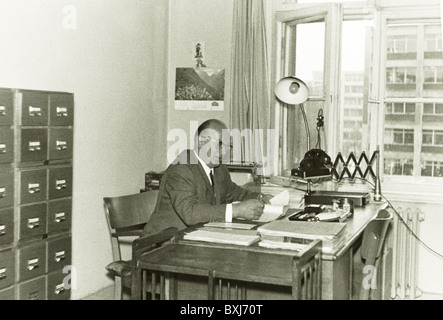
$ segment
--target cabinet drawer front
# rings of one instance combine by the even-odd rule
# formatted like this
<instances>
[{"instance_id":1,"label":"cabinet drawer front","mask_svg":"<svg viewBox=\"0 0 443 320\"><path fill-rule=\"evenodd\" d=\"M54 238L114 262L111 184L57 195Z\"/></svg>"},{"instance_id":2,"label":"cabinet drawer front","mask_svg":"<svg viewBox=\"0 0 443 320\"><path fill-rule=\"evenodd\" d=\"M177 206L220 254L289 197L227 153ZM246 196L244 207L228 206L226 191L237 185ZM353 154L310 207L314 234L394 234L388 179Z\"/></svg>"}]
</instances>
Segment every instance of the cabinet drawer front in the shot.
<instances>
[{"instance_id":1,"label":"cabinet drawer front","mask_svg":"<svg viewBox=\"0 0 443 320\"><path fill-rule=\"evenodd\" d=\"M18 294L19 300L47 300L46 290L47 292L47 280L46 275L38 278L30 280L25 282L19 283L18 288Z\"/></svg>"},{"instance_id":2,"label":"cabinet drawer front","mask_svg":"<svg viewBox=\"0 0 443 320\"><path fill-rule=\"evenodd\" d=\"M42 241L39 243L41 244L29 246L18 249L18 258L19 266L18 270L19 274L19 281L27 280L42 275L46 273L47 262L46 249L46 243Z\"/></svg>"},{"instance_id":3,"label":"cabinet drawer front","mask_svg":"<svg viewBox=\"0 0 443 320\"><path fill-rule=\"evenodd\" d=\"M0 292L0 301L3 300L14 300L15 298L15 292L14 287L9 287L11 288L1 289Z\"/></svg>"},{"instance_id":4,"label":"cabinet drawer front","mask_svg":"<svg viewBox=\"0 0 443 320\"><path fill-rule=\"evenodd\" d=\"M20 129L20 139L21 143L20 150L20 162L35 161L43 161L47 159L47 153L48 133L47 129Z\"/></svg>"},{"instance_id":5,"label":"cabinet drawer front","mask_svg":"<svg viewBox=\"0 0 443 320\"><path fill-rule=\"evenodd\" d=\"M0 126L0 163L10 163L14 161L14 133L13 129L9 128L1 128Z\"/></svg>"},{"instance_id":6,"label":"cabinet drawer front","mask_svg":"<svg viewBox=\"0 0 443 320\"><path fill-rule=\"evenodd\" d=\"M5 251L1 251L0 254L0 288L5 288L13 284L14 280L14 258L13 251L11 250L7 250Z\"/></svg>"},{"instance_id":7,"label":"cabinet drawer front","mask_svg":"<svg viewBox=\"0 0 443 320\"><path fill-rule=\"evenodd\" d=\"M73 152L73 133L72 129L66 128L51 128L49 131L49 153L48 157L50 160L57 159L68 159L72 158Z\"/></svg>"},{"instance_id":8,"label":"cabinet drawer front","mask_svg":"<svg viewBox=\"0 0 443 320\"><path fill-rule=\"evenodd\" d=\"M14 175L13 171L8 171L10 172L0 172L0 208L8 207L9 206L13 206L14 202Z\"/></svg>"},{"instance_id":9,"label":"cabinet drawer front","mask_svg":"<svg viewBox=\"0 0 443 320\"><path fill-rule=\"evenodd\" d=\"M62 239L52 240L48 240L48 273L59 269L63 269L66 265L71 265L71 237L60 238Z\"/></svg>"},{"instance_id":10,"label":"cabinet drawer front","mask_svg":"<svg viewBox=\"0 0 443 320\"><path fill-rule=\"evenodd\" d=\"M31 92L22 92L21 121L21 125L26 126L47 126L48 124L49 97L47 93Z\"/></svg>"},{"instance_id":11,"label":"cabinet drawer front","mask_svg":"<svg viewBox=\"0 0 443 320\"><path fill-rule=\"evenodd\" d=\"M55 200L48 202L48 210L47 217L48 233L69 229L71 227L72 207L72 203L70 198L67 199Z\"/></svg>"},{"instance_id":12,"label":"cabinet drawer front","mask_svg":"<svg viewBox=\"0 0 443 320\"><path fill-rule=\"evenodd\" d=\"M68 197L72 195L72 167L65 167L53 168L49 169L49 190L48 188L49 195L49 199L55 199L59 198Z\"/></svg>"},{"instance_id":13,"label":"cabinet drawer front","mask_svg":"<svg viewBox=\"0 0 443 320\"><path fill-rule=\"evenodd\" d=\"M42 235L46 233L46 225L47 207L46 203L42 203L33 205L21 206L19 209L19 238L20 240L28 238L35 236Z\"/></svg>"},{"instance_id":14,"label":"cabinet drawer front","mask_svg":"<svg viewBox=\"0 0 443 320\"><path fill-rule=\"evenodd\" d=\"M49 126L73 126L73 115L74 103L72 94L67 94L62 93L58 94L50 94L50 119Z\"/></svg>"},{"instance_id":15,"label":"cabinet drawer front","mask_svg":"<svg viewBox=\"0 0 443 320\"><path fill-rule=\"evenodd\" d=\"M6 125L11 125L13 124L14 114L14 95L12 91L7 89L0 89L0 124L1 126Z\"/></svg>"},{"instance_id":16,"label":"cabinet drawer front","mask_svg":"<svg viewBox=\"0 0 443 320\"><path fill-rule=\"evenodd\" d=\"M15 209L12 208L8 209L4 209L0 210L0 245L3 245L8 244L14 241L14 210Z\"/></svg>"},{"instance_id":17,"label":"cabinet drawer front","mask_svg":"<svg viewBox=\"0 0 443 320\"><path fill-rule=\"evenodd\" d=\"M52 273L48 274L47 279L47 296L48 300L66 300L70 299L70 292L71 294L70 285L70 278L68 277L68 273L63 273L63 270L59 270Z\"/></svg>"},{"instance_id":18,"label":"cabinet drawer front","mask_svg":"<svg viewBox=\"0 0 443 320\"><path fill-rule=\"evenodd\" d=\"M47 191L47 172L45 169L38 170L20 171L20 204L22 204L41 201L46 199Z\"/></svg>"}]
</instances>

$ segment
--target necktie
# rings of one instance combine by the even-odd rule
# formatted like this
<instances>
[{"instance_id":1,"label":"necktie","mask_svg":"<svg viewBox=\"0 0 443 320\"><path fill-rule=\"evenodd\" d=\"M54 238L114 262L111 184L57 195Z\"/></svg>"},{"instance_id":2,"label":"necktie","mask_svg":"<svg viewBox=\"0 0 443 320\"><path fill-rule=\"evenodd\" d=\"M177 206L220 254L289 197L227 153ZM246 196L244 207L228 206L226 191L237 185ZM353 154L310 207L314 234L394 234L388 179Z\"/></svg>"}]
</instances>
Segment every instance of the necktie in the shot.
<instances>
[{"instance_id":1,"label":"necktie","mask_svg":"<svg viewBox=\"0 0 443 320\"><path fill-rule=\"evenodd\" d=\"M211 169L209 174L210 176L212 186L213 190L215 189L214 182L213 170Z\"/></svg>"}]
</instances>

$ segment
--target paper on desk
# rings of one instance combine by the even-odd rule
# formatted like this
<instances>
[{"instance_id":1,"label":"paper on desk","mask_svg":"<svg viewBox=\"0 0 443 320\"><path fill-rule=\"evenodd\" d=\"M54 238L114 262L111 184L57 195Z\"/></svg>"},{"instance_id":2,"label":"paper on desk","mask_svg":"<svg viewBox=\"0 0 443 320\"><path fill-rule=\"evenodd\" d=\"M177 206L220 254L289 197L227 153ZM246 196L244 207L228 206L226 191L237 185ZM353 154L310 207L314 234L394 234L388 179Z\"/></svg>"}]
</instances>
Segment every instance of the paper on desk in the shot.
<instances>
[{"instance_id":1,"label":"paper on desk","mask_svg":"<svg viewBox=\"0 0 443 320\"><path fill-rule=\"evenodd\" d=\"M220 228L239 229L251 229L255 227L257 225L253 224L243 223L223 222L210 222L203 225L206 227L215 227Z\"/></svg>"},{"instance_id":2,"label":"paper on desk","mask_svg":"<svg viewBox=\"0 0 443 320\"><path fill-rule=\"evenodd\" d=\"M272 221L279 218L284 215L287 209L289 202L289 192L286 190L275 196L270 200L270 204L265 204L264 208L263 213L260 218L253 221L263 222L267 222Z\"/></svg>"},{"instance_id":3,"label":"paper on desk","mask_svg":"<svg viewBox=\"0 0 443 320\"><path fill-rule=\"evenodd\" d=\"M289 204L289 194L288 190L284 190L284 191L277 195L273 197L270 201L271 204L274 205L281 205L285 206Z\"/></svg>"}]
</instances>

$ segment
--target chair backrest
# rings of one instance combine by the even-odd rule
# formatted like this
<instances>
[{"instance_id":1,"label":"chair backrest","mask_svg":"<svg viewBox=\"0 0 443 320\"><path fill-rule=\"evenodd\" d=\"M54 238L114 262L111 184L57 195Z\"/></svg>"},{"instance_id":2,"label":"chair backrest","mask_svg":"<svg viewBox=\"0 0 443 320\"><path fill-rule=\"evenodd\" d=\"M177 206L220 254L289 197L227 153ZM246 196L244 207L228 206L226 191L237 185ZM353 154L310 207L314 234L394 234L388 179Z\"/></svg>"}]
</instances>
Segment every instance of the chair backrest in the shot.
<instances>
[{"instance_id":1,"label":"chair backrest","mask_svg":"<svg viewBox=\"0 0 443 320\"><path fill-rule=\"evenodd\" d=\"M112 197L104 197L103 199L108 223L111 230L115 232L116 229L126 228L146 223L149 219L155 207L158 194L158 190L151 191L128 195Z\"/></svg>"},{"instance_id":2,"label":"chair backrest","mask_svg":"<svg viewBox=\"0 0 443 320\"><path fill-rule=\"evenodd\" d=\"M371 220L365 229L362 242L361 253L362 258L366 260L371 256L370 252L374 252L375 254L374 258L377 259L380 255L384 242L386 234L389 224L393 217L391 213L385 209L380 210L375 218ZM373 247L376 246L376 249Z\"/></svg>"},{"instance_id":3,"label":"chair backrest","mask_svg":"<svg viewBox=\"0 0 443 320\"><path fill-rule=\"evenodd\" d=\"M380 210L375 218L371 220L364 231L361 249L361 256L365 261L365 267L370 266L377 269L377 260L381 253L389 224L393 217L391 213L385 209ZM363 280L361 284L360 293L360 299L365 300L369 299L373 286L368 284ZM367 272L364 267L363 273ZM371 279L373 282L377 278Z\"/></svg>"}]
</instances>

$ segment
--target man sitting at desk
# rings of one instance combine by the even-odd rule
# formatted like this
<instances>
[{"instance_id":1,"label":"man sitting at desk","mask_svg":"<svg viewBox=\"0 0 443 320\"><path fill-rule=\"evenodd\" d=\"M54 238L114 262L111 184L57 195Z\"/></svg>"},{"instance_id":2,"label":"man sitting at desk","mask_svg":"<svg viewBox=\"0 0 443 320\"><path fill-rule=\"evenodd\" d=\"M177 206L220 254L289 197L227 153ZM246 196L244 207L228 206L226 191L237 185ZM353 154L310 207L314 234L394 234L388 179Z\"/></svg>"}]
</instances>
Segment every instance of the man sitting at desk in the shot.
<instances>
[{"instance_id":1,"label":"man sitting at desk","mask_svg":"<svg viewBox=\"0 0 443 320\"><path fill-rule=\"evenodd\" d=\"M166 170L162 178L156 207L144 230L148 233L154 233L170 227L176 227L180 230L192 225L214 221L222 221L231 222L234 217L246 220L254 220L259 218L263 212L264 203L268 203L271 196L265 194L262 201L258 201L259 193L249 191L235 184L231 179L228 169L222 162L222 158L228 147L222 141L222 130L228 130L224 123L214 118L206 121L199 126L195 136L195 150L184 150ZM242 201L239 203L232 203L236 201Z\"/></svg>"}]
</instances>

